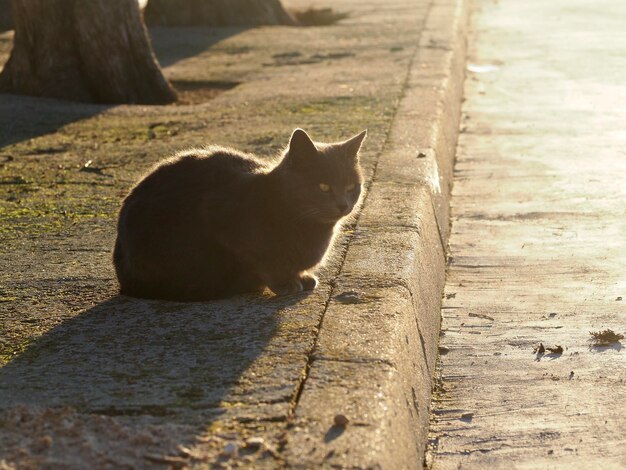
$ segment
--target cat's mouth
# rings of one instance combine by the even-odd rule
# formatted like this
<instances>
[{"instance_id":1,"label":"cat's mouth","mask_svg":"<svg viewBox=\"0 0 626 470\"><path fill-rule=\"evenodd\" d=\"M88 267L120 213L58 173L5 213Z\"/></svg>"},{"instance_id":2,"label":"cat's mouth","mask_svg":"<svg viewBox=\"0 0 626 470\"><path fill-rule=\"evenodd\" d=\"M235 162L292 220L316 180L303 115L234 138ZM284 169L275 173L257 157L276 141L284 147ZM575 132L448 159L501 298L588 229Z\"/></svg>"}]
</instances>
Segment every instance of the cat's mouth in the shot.
<instances>
[{"instance_id":1,"label":"cat's mouth","mask_svg":"<svg viewBox=\"0 0 626 470\"><path fill-rule=\"evenodd\" d=\"M297 218L300 220L307 220L311 222L327 225L333 225L338 222L338 221L352 212L352 207L341 208L333 206L319 207L313 210L307 211L305 210L301 212Z\"/></svg>"},{"instance_id":2,"label":"cat's mouth","mask_svg":"<svg viewBox=\"0 0 626 470\"><path fill-rule=\"evenodd\" d=\"M340 220L342 218L349 214L349 210L348 212L338 212L323 214L318 215L317 220L322 223L330 224L334 224Z\"/></svg>"}]
</instances>

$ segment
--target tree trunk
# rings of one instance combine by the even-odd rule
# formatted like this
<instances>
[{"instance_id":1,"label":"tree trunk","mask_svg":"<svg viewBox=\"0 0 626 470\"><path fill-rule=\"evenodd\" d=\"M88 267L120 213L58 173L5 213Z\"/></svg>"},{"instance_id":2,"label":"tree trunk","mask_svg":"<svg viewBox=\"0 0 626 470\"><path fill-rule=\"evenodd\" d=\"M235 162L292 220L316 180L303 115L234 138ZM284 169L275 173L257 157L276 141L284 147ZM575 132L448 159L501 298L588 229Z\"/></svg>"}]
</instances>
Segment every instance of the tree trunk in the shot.
<instances>
[{"instance_id":1,"label":"tree trunk","mask_svg":"<svg viewBox=\"0 0 626 470\"><path fill-rule=\"evenodd\" d=\"M11 55L0 77L0 92L23 94L87 102L160 104L175 101L176 94L163 75L154 55L136 0L13 0L13 18L15 25L14 45Z\"/></svg>"},{"instance_id":2,"label":"tree trunk","mask_svg":"<svg viewBox=\"0 0 626 470\"><path fill-rule=\"evenodd\" d=\"M279 0L149 0L145 13L146 23L152 25L166 25L170 26L179 25L240 26L265 25L295 25L295 20L286 11Z\"/></svg>"}]
</instances>

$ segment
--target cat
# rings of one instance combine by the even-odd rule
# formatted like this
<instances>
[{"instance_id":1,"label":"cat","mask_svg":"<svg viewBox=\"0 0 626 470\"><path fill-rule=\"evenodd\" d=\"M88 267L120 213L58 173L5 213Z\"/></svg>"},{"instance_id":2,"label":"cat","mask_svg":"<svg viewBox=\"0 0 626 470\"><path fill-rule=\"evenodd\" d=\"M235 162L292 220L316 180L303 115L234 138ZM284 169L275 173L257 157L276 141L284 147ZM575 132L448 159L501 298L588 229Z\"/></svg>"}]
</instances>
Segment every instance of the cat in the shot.
<instances>
[{"instance_id":1,"label":"cat","mask_svg":"<svg viewBox=\"0 0 626 470\"><path fill-rule=\"evenodd\" d=\"M359 161L359 151L368 131L363 132L343 142L329 144L314 143L304 130L296 129L292 134L287 148L275 162L264 161L252 155L221 147L189 150L159 164L133 188L123 202L120 210L113 259L121 294L136 297L183 301L211 300L249 292L261 292L267 287L278 296L314 289L319 281L310 271L322 261L331 242L338 222L353 210L362 192L363 177Z\"/></svg>"}]
</instances>

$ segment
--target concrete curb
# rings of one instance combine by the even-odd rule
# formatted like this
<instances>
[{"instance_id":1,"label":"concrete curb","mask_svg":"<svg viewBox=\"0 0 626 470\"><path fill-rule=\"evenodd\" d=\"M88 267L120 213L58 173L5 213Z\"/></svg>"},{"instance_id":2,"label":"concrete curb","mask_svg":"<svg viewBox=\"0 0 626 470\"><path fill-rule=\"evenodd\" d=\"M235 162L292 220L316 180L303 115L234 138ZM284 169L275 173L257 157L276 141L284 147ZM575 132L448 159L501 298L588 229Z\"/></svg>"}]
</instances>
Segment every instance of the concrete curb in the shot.
<instances>
[{"instance_id":1,"label":"concrete curb","mask_svg":"<svg viewBox=\"0 0 626 470\"><path fill-rule=\"evenodd\" d=\"M448 237L449 200L464 78L468 8L466 0L433 0L405 85L405 90L384 149L381 155L361 213L324 315L315 347L310 357L306 376L294 403L289 441L284 453L288 465L295 467L341 466L346 467L421 468L428 433L429 411L440 324L440 307L445 278L445 249ZM347 427L333 426L333 417L341 413L351 419Z\"/></svg>"}]
</instances>

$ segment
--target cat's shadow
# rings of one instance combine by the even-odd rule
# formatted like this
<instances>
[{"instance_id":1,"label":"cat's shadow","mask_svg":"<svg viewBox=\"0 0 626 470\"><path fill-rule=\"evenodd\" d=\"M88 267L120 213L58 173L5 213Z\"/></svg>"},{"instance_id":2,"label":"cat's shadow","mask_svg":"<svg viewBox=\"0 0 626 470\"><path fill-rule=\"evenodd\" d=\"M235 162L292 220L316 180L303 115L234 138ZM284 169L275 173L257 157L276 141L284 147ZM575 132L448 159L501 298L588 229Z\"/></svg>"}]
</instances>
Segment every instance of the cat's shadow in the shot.
<instances>
[{"instance_id":1,"label":"cat's shadow","mask_svg":"<svg viewBox=\"0 0 626 470\"><path fill-rule=\"evenodd\" d=\"M177 303L134 299L120 296L110 299L59 325L28 346L24 351L0 369L0 403L4 409L19 405L42 407L70 406L80 412L122 417L144 415L153 423L168 423L206 426L220 414L225 402L242 401L242 396L253 393L254 384L241 383L242 375L261 355L277 332L281 309L287 308L301 300L301 295L278 299L262 299L243 296L224 301L200 303ZM181 442L193 440L193 435L181 436Z\"/></svg>"}]
</instances>

